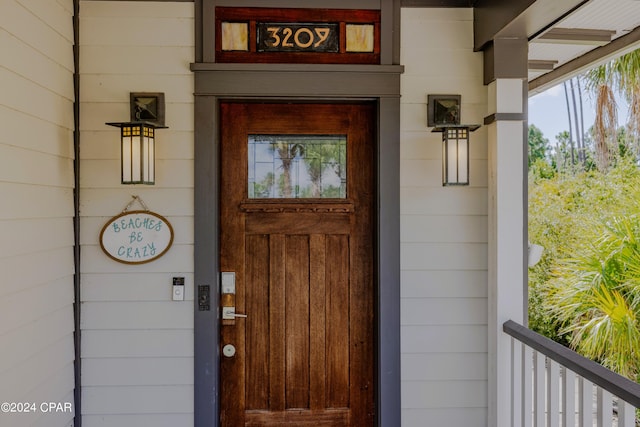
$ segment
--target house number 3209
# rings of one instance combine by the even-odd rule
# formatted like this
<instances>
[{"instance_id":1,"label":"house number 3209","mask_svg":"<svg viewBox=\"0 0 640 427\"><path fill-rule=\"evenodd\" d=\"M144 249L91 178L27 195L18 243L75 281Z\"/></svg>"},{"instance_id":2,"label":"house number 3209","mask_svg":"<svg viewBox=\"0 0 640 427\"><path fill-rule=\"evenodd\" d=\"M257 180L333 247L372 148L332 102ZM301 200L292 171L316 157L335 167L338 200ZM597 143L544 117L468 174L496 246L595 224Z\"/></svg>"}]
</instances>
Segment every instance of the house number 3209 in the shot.
<instances>
[{"instance_id":1,"label":"house number 3209","mask_svg":"<svg viewBox=\"0 0 640 427\"><path fill-rule=\"evenodd\" d=\"M318 48L328 40L332 28L324 27L316 27L312 29L305 27L294 28L286 27L266 27L271 37L267 44L274 48L296 48L306 49L311 47Z\"/></svg>"}]
</instances>

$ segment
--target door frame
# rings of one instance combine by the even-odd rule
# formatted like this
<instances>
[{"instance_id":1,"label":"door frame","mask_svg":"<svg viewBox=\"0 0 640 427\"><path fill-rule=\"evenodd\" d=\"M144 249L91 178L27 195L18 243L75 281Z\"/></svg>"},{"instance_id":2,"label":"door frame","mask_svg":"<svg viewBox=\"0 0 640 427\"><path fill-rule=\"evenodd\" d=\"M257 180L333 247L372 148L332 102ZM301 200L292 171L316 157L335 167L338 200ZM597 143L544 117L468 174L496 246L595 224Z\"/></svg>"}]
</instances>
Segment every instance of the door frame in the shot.
<instances>
[{"instance_id":1,"label":"door frame","mask_svg":"<svg viewBox=\"0 0 640 427\"><path fill-rule=\"evenodd\" d=\"M238 100L345 101L368 101L377 104L377 136L375 158L377 205L375 233L376 251L374 259L376 342L375 366L376 396L376 426L393 427L400 424L400 209L400 76L404 67L395 65L347 66L324 66L296 64L280 66L199 63L191 65L195 75L195 113L194 268L194 427L217 427L219 423L219 265L219 203L218 199L220 150L219 143L219 100ZM199 286L210 286L209 310L200 310Z\"/></svg>"}]
</instances>

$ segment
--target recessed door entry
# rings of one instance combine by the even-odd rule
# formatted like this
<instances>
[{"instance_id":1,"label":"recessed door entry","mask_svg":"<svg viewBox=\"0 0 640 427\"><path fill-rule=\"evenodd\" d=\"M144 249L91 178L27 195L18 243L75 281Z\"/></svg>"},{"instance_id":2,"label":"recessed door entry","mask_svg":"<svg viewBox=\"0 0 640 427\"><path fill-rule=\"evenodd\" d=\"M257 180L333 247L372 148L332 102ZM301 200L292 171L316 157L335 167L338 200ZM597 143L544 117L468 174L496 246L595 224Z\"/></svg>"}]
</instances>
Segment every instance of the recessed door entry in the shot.
<instances>
[{"instance_id":1,"label":"recessed door entry","mask_svg":"<svg viewBox=\"0 0 640 427\"><path fill-rule=\"evenodd\" d=\"M227 314L221 321L220 342L220 420L223 427L254 426L373 426L375 417L374 398L374 313L373 242L375 194L374 187L375 108L373 104L351 103L251 103L223 102L220 106L221 139L220 268L224 272L220 311Z\"/></svg>"}]
</instances>

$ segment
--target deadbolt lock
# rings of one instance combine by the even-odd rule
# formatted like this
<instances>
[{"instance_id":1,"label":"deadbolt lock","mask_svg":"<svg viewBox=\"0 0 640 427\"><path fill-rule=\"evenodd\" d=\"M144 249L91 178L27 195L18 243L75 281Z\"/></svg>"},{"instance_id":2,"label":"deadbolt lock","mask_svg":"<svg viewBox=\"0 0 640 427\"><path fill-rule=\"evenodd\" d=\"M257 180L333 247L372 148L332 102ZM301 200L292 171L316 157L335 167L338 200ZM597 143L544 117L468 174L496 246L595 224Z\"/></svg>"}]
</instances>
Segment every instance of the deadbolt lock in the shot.
<instances>
[{"instance_id":1,"label":"deadbolt lock","mask_svg":"<svg viewBox=\"0 0 640 427\"><path fill-rule=\"evenodd\" d=\"M235 272L221 272L221 296L220 300L221 306L221 316L224 325L235 325L235 318L247 318L245 314L236 313L235 310L236 300L235 302L236 291Z\"/></svg>"}]
</instances>

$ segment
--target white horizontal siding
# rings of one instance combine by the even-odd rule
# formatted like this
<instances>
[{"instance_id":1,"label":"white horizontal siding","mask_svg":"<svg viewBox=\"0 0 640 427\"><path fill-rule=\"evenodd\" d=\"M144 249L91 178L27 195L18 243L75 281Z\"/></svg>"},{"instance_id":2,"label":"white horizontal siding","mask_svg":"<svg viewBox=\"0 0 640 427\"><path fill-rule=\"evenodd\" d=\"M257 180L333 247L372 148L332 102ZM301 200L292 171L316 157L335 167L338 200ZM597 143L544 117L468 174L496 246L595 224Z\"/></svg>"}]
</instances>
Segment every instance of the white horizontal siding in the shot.
<instances>
[{"instance_id":1,"label":"white horizontal siding","mask_svg":"<svg viewBox=\"0 0 640 427\"><path fill-rule=\"evenodd\" d=\"M440 381L453 380L457 381L472 380L487 380L487 374L486 370L487 362L487 357L486 353L439 353L419 354L414 353L402 355L403 374L402 381Z\"/></svg>"},{"instance_id":2,"label":"white horizontal siding","mask_svg":"<svg viewBox=\"0 0 640 427\"><path fill-rule=\"evenodd\" d=\"M486 271L480 270L404 270L401 274L401 283L402 281L401 298L486 298L487 294L487 276Z\"/></svg>"},{"instance_id":3,"label":"white horizontal siding","mask_svg":"<svg viewBox=\"0 0 640 427\"><path fill-rule=\"evenodd\" d=\"M140 275L127 273L109 274L83 274L83 302L148 301L166 301L172 290L166 285L172 282L172 278L176 276L185 278L185 301L193 300L193 273L175 272L170 274L164 273L144 273L145 280L140 280Z\"/></svg>"},{"instance_id":4,"label":"white horizontal siding","mask_svg":"<svg viewBox=\"0 0 640 427\"><path fill-rule=\"evenodd\" d=\"M42 386L32 391L20 401L32 403L35 403L36 412L24 413L16 413L2 414L3 425L14 427L50 427L54 426L67 427L73 426L73 412L74 398L71 392L65 395L56 396L52 401L51 389L59 390L73 388L73 366L70 364L58 370L50 377L46 379L47 387ZM42 403L48 404L50 402L56 404L69 405L71 411L66 410L59 412L42 412L40 409Z\"/></svg>"},{"instance_id":5,"label":"white horizontal siding","mask_svg":"<svg viewBox=\"0 0 640 427\"><path fill-rule=\"evenodd\" d=\"M66 157L52 155L8 145L0 145L0 180L7 182L12 181L27 184L33 184L45 186L55 186L68 188L73 186L73 176L68 173L69 170L73 170L73 159Z\"/></svg>"},{"instance_id":6,"label":"white horizontal siding","mask_svg":"<svg viewBox=\"0 0 640 427\"><path fill-rule=\"evenodd\" d=\"M73 99L65 98L43 86L41 86L36 82L26 79L20 75L7 69L0 68L0 80L2 84L3 99L11 99L11 107L24 113L36 116L40 119L61 125L68 129L73 129L74 125L73 116ZM73 80L69 77L68 84L72 84Z\"/></svg>"},{"instance_id":7,"label":"white horizontal siding","mask_svg":"<svg viewBox=\"0 0 640 427\"><path fill-rule=\"evenodd\" d=\"M479 325L486 324L487 314L486 298L459 298L419 298L402 299L401 304L401 320L403 325Z\"/></svg>"},{"instance_id":8,"label":"white horizontal siding","mask_svg":"<svg viewBox=\"0 0 640 427\"><path fill-rule=\"evenodd\" d=\"M82 289L83 425L89 427L126 426L192 426L193 422L193 133L194 126L193 103L194 83L190 65L194 60L194 4L189 2L142 2L80 1L81 143L81 213ZM129 92L164 92L167 128L156 132L156 182L154 186L124 186L120 184L120 151L118 130L104 124L109 121L125 121L129 119ZM131 194L139 195L149 209L167 218L174 230L174 244L164 256L152 262L139 265L125 265L109 259L99 246L99 234L105 223L120 212L131 200ZM172 301L172 277L185 277L185 301ZM131 209L142 208L136 203Z\"/></svg>"},{"instance_id":9,"label":"white horizontal siding","mask_svg":"<svg viewBox=\"0 0 640 427\"><path fill-rule=\"evenodd\" d=\"M167 188L193 188L194 183L192 169L193 161L180 159L175 160L169 159L162 159L157 155L155 162L156 168L155 185ZM81 180L81 185L93 188L113 188L120 185L121 174L120 167L120 160L85 160L83 164L86 169Z\"/></svg>"},{"instance_id":10,"label":"white horizontal siding","mask_svg":"<svg viewBox=\"0 0 640 427\"><path fill-rule=\"evenodd\" d=\"M427 409L403 408L403 425L414 426L424 426L424 420L430 420L432 426L453 426L476 427L482 427L486 426L487 411L486 408L429 408Z\"/></svg>"},{"instance_id":11,"label":"white horizontal siding","mask_svg":"<svg viewBox=\"0 0 640 427\"><path fill-rule=\"evenodd\" d=\"M27 257L20 255L4 258L0 258L0 269L3 273L3 285L0 289L0 298L13 293L23 291L32 287L36 287L49 282L67 278L73 274L73 253L68 247L54 250L33 252ZM33 268L34 265L39 268Z\"/></svg>"},{"instance_id":12,"label":"white horizontal siding","mask_svg":"<svg viewBox=\"0 0 640 427\"><path fill-rule=\"evenodd\" d=\"M487 327L478 325L403 325L401 330L402 354L415 353L483 353L487 351Z\"/></svg>"},{"instance_id":13,"label":"white horizontal siding","mask_svg":"<svg viewBox=\"0 0 640 427\"><path fill-rule=\"evenodd\" d=\"M11 246L4 247L0 246L0 257L20 255L27 255L34 252L34 242L38 242L37 251L44 251L53 250L61 248L67 248L74 245L73 234L68 233L73 226L71 218L53 218L49 219L31 219L8 221L0 221L0 235L5 239L12 242ZM44 240L42 236L48 236Z\"/></svg>"},{"instance_id":14,"label":"white horizontal siding","mask_svg":"<svg viewBox=\"0 0 640 427\"><path fill-rule=\"evenodd\" d=\"M189 357L157 357L155 358L84 358L83 363L86 374L83 377L83 386L135 386L139 384L144 384L156 386L193 385L193 359Z\"/></svg>"},{"instance_id":15,"label":"white horizontal siding","mask_svg":"<svg viewBox=\"0 0 640 427\"><path fill-rule=\"evenodd\" d=\"M81 326L84 330L97 329L130 330L141 330L158 329L167 330L181 327L190 328L193 322L192 304L183 301L169 303L165 301L155 302L120 302L96 303L84 302L83 307L84 314L81 321ZM145 280L142 275L139 280Z\"/></svg>"},{"instance_id":16,"label":"white horizontal siding","mask_svg":"<svg viewBox=\"0 0 640 427\"><path fill-rule=\"evenodd\" d=\"M124 81L120 75L104 74L96 74L94 75L84 75L80 83L80 98L81 102L89 102L99 100L99 102L121 103L124 102L120 93L129 91L131 87L135 87L137 91L150 91L162 87L166 98L175 102L183 102L187 103L192 102L194 87L194 82L192 76L188 74L172 75L164 75L160 74L148 75L131 75Z\"/></svg>"},{"instance_id":17,"label":"white horizontal siding","mask_svg":"<svg viewBox=\"0 0 640 427\"><path fill-rule=\"evenodd\" d=\"M486 391L487 385L486 381L457 381L448 379L441 381L404 381L402 384L403 408L486 408L487 404L486 395ZM421 425L432 425L430 423Z\"/></svg>"},{"instance_id":18,"label":"white horizontal siding","mask_svg":"<svg viewBox=\"0 0 640 427\"><path fill-rule=\"evenodd\" d=\"M401 238L403 242L412 243L426 242L435 243L445 242L450 243L461 243L465 242L474 243L487 243L487 217L478 215L474 216L468 215L405 215L403 218L403 225Z\"/></svg>"},{"instance_id":19,"label":"white horizontal siding","mask_svg":"<svg viewBox=\"0 0 640 427\"><path fill-rule=\"evenodd\" d=\"M28 2L23 5L29 12L43 21L57 33L69 41L73 40L73 27L68 23L68 19L73 11L73 3L65 0L54 0L52 1Z\"/></svg>"},{"instance_id":20,"label":"white horizontal siding","mask_svg":"<svg viewBox=\"0 0 640 427\"><path fill-rule=\"evenodd\" d=\"M144 358L153 359L159 357L193 357L193 331L186 329L175 329L159 330L105 330L83 331L82 350L83 358Z\"/></svg>"},{"instance_id":21,"label":"white horizontal siding","mask_svg":"<svg viewBox=\"0 0 640 427\"><path fill-rule=\"evenodd\" d=\"M191 427L194 425L193 414L143 414L111 415L107 417L101 415L85 415L83 418L83 427L138 427L142 426L165 427Z\"/></svg>"},{"instance_id":22,"label":"white horizontal siding","mask_svg":"<svg viewBox=\"0 0 640 427\"><path fill-rule=\"evenodd\" d=\"M410 270L476 270L486 268L487 258L487 244L475 243L424 243L407 242L401 244L401 251L403 263L403 269Z\"/></svg>"},{"instance_id":23,"label":"white horizontal siding","mask_svg":"<svg viewBox=\"0 0 640 427\"><path fill-rule=\"evenodd\" d=\"M0 182L0 195L3 201L7 201L7 203L3 203L0 212L0 220L27 219L38 218L42 219L46 218L69 217L73 216L73 188L53 187L12 182Z\"/></svg>"},{"instance_id":24,"label":"white horizontal siding","mask_svg":"<svg viewBox=\"0 0 640 427\"><path fill-rule=\"evenodd\" d=\"M131 194L132 190L143 199L150 209L166 217L175 216L193 215L193 189L164 189L160 190L156 187L131 187L123 191L122 185L119 189L115 187L111 189L96 189L88 188L83 191L81 199L81 212L83 217L97 216L110 218L120 213L131 200ZM136 203L135 208L140 207ZM95 242L98 243L97 236Z\"/></svg>"},{"instance_id":25,"label":"white horizontal siding","mask_svg":"<svg viewBox=\"0 0 640 427\"><path fill-rule=\"evenodd\" d=\"M0 317L0 335L27 325L32 322L37 320L41 317L46 316L58 310L68 306L69 301L73 299L73 288L66 277L57 280L48 282L40 285L24 289L14 293L3 296L1 304ZM47 298L40 298L44 294ZM30 310L25 310L26 306Z\"/></svg>"},{"instance_id":26,"label":"white horizontal siding","mask_svg":"<svg viewBox=\"0 0 640 427\"><path fill-rule=\"evenodd\" d=\"M15 36L4 30L0 30L0 49L7 58L7 62L3 62L3 66L16 74L29 81L35 82L41 86L47 88L51 91L68 99L73 99L73 86L68 84L72 76L69 74L74 70L67 68L45 53L36 51L30 48L30 46ZM46 69L49 72L43 75L41 70Z\"/></svg>"},{"instance_id":27,"label":"white horizontal siding","mask_svg":"<svg viewBox=\"0 0 640 427\"><path fill-rule=\"evenodd\" d=\"M106 416L110 414L173 414L177 413L188 414L193 413L193 385L173 385L169 386L146 386L82 387L83 414L98 414Z\"/></svg>"},{"instance_id":28,"label":"white horizontal siding","mask_svg":"<svg viewBox=\"0 0 640 427\"><path fill-rule=\"evenodd\" d=\"M0 364L2 373L13 370L15 366L20 364L24 360L46 350L49 347L56 342L64 339L69 336L67 330L69 326L73 321L73 314L67 305L43 316L38 319L19 328L6 332L2 336L2 343L3 347L12 351L4 351L0 352ZM36 340L32 338L38 334L42 335ZM19 374L22 370L16 370ZM2 391L7 395L5 390Z\"/></svg>"},{"instance_id":29,"label":"white horizontal siding","mask_svg":"<svg viewBox=\"0 0 640 427\"><path fill-rule=\"evenodd\" d=\"M10 0L2 2L0 17L0 28L12 35L35 51L44 54L68 70L73 70L73 50L68 47L73 44L72 11L68 6L74 4L69 0L60 1L34 2L26 0ZM38 6L37 3L49 3L43 6Z\"/></svg>"},{"instance_id":30,"label":"white horizontal siding","mask_svg":"<svg viewBox=\"0 0 640 427\"><path fill-rule=\"evenodd\" d=\"M57 371L51 371L50 366L55 366L63 370L69 370L73 371L73 362L74 358L73 347L73 339L72 335L65 335L63 338L44 348L30 357L23 359L11 369L0 374L0 382L4 384L12 384L12 392L19 396L27 396L40 385L43 379L48 379L56 375Z\"/></svg>"},{"instance_id":31,"label":"white horizontal siding","mask_svg":"<svg viewBox=\"0 0 640 427\"><path fill-rule=\"evenodd\" d=\"M190 73L189 62L173 61L167 61L167 57L178 57L187 58L193 55L193 47L166 47L159 45L154 47L130 45L129 47L101 45L102 46L83 46L80 61L80 66L83 73L124 74L154 74L177 75ZM112 60L117 57L117 61ZM159 68L158 64L163 64Z\"/></svg>"},{"instance_id":32,"label":"white horizontal siding","mask_svg":"<svg viewBox=\"0 0 640 427\"><path fill-rule=\"evenodd\" d=\"M82 20L81 29L84 35L82 42L86 45L98 46L103 45L110 46L131 46L131 41L135 40L136 45L142 47L156 47L160 46L169 47L190 47L194 45L194 32L189 31L194 17L167 16L163 17L150 14L135 16L118 16L119 27L117 32L113 32L113 17L103 16L87 16ZM146 28L154 28L159 26L165 29L161 32L145 31Z\"/></svg>"},{"instance_id":33,"label":"white horizontal siding","mask_svg":"<svg viewBox=\"0 0 640 427\"><path fill-rule=\"evenodd\" d=\"M473 52L473 18L471 9L402 9L401 62L406 68L401 80L401 207L401 263L402 425L406 427L441 425L485 427L487 407L487 246L488 234L487 211L487 131L483 128L471 134L470 151L470 185L466 187L442 187L442 149L441 134L432 132L427 126L427 98L429 94L461 94L461 123L481 123L486 113L486 91L482 83L482 55Z\"/></svg>"},{"instance_id":34,"label":"white horizontal siding","mask_svg":"<svg viewBox=\"0 0 640 427\"><path fill-rule=\"evenodd\" d=\"M73 129L32 116L27 112L22 112L17 110L12 106L0 105L0 120L2 120L2 127L3 131L0 137L0 141L4 144L10 147L17 147L34 152L69 158L73 158L73 145L68 142L72 140L72 135Z\"/></svg>"},{"instance_id":35,"label":"white horizontal siding","mask_svg":"<svg viewBox=\"0 0 640 427\"><path fill-rule=\"evenodd\" d=\"M469 188L431 187L411 186L413 187L401 187L400 193L401 215L407 214L412 215L420 214L427 215L457 215L465 213L469 215L487 215L487 193L486 188Z\"/></svg>"},{"instance_id":36,"label":"white horizontal siding","mask_svg":"<svg viewBox=\"0 0 640 427\"><path fill-rule=\"evenodd\" d=\"M73 306L74 297L73 280L74 269L73 196L73 142L74 116L72 0L8 0L0 3L0 93L0 125L3 130L0 136L0 243L0 270L3 276L0 288L0 402L73 402L74 379ZM38 411L32 414L0 414L0 424L15 427L30 426L67 427L73 420L74 412L47 414Z\"/></svg>"}]
</instances>

